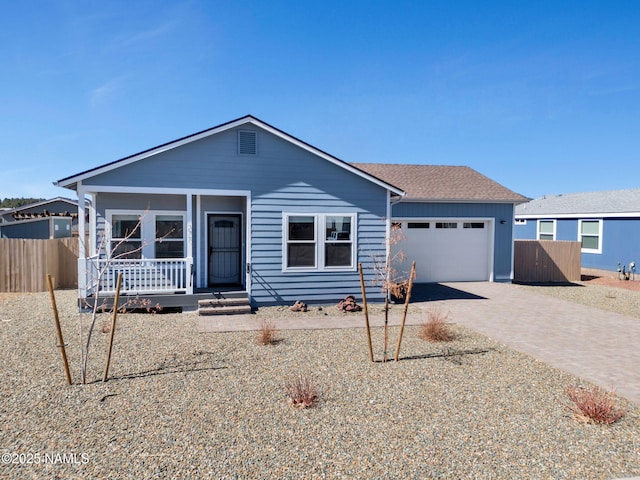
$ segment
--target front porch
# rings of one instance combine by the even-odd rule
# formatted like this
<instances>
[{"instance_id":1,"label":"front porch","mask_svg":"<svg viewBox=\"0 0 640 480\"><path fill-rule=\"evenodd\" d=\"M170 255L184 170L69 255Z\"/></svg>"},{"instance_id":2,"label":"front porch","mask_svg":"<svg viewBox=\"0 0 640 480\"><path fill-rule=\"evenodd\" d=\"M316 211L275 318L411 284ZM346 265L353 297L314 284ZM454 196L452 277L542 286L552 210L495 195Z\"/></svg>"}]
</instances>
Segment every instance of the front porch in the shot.
<instances>
[{"instance_id":1,"label":"front porch","mask_svg":"<svg viewBox=\"0 0 640 480\"><path fill-rule=\"evenodd\" d=\"M251 248L246 226L250 224L250 191L171 188L117 188L101 186L78 186L79 199L90 195L88 223L79 222L79 235L89 241L80 243L78 265L78 297L81 308L92 307L98 297L100 305L111 308L115 297L118 275L122 272L121 305L134 299L150 300L152 305L194 311L199 309L199 301L230 297L230 291L238 292L249 305L250 286L248 262Z\"/></svg>"},{"instance_id":2,"label":"front porch","mask_svg":"<svg viewBox=\"0 0 640 480\"><path fill-rule=\"evenodd\" d=\"M175 259L102 259L92 257L84 259L79 259L78 268L80 278L85 281L79 292L79 307L83 310L92 309L97 300L100 308L111 310L114 306L118 276L122 273L119 307L136 308L178 308L185 312L208 308L213 304L238 303L249 306L248 292L242 288L225 286L204 288L194 288L194 275L193 258Z\"/></svg>"}]
</instances>

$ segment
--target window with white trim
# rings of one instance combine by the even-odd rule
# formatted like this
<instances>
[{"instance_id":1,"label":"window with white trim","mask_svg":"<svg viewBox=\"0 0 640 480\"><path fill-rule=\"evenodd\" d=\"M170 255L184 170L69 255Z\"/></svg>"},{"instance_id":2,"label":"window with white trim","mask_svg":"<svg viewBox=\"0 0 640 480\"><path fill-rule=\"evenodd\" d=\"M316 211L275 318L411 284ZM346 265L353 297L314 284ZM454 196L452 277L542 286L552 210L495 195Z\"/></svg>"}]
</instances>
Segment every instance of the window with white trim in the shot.
<instances>
[{"instance_id":1,"label":"window with white trim","mask_svg":"<svg viewBox=\"0 0 640 480\"><path fill-rule=\"evenodd\" d=\"M537 229L537 240L556 240L556 220L538 220Z\"/></svg>"},{"instance_id":2,"label":"window with white trim","mask_svg":"<svg viewBox=\"0 0 640 480\"><path fill-rule=\"evenodd\" d=\"M125 259L156 258L184 258L186 241L185 236L185 213L177 211L148 211L141 214L135 211L115 210L106 212L107 221L110 226L107 231L109 235L107 246L112 256Z\"/></svg>"},{"instance_id":3,"label":"window with white trim","mask_svg":"<svg viewBox=\"0 0 640 480\"><path fill-rule=\"evenodd\" d=\"M353 265L352 217L341 215L327 215L325 218L325 254L324 259L325 267L352 267Z\"/></svg>"},{"instance_id":4,"label":"window with white trim","mask_svg":"<svg viewBox=\"0 0 640 480\"><path fill-rule=\"evenodd\" d=\"M155 258L184 258L184 219L182 215L155 215Z\"/></svg>"},{"instance_id":5,"label":"window with white trim","mask_svg":"<svg viewBox=\"0 0 640 480\"><path fill-rule=\"evenodd\" d=\"M111 219L111 238L109 247L112 257L127 259L139 259L142 255L141 218L139 215L131 214L114 214Z\"/></svg>"},{"instance_id":6,"label":"window with white trim","mask_svg":"<svg viewBox=\"0 0 640 480\"><path fill-rule=\"evenodd\" d=\"M587 253L602 253L602 220L578 220L578 239L581 243L581 251Z\"/></svg>"},{"instance_id":7,"label":"window with white trim","mask_svg":"<svg viewBox=\"0 0 640 480\"><path fill-rule=\"evenodd\" d=\"M286 265L287 268L297 268L301 267L312 268L316 267L317 252L316 231L316 217L303 215L291 216L287 217L287 243L286 256L287 260Z\"/></svg>"},{"instance_id":8,"label":"window with white trim","mask_svg":"<svg viewBox=\"0 0 640 480\"><path fill-rule=\"evenodd\" d=\"M355 240L354 236L355 220L355 215L351 214L284 214L283 222L284 228L283 271L297 271L306 270L323 271L353 269L355 264Z\"/></svg>"}]
</instances>

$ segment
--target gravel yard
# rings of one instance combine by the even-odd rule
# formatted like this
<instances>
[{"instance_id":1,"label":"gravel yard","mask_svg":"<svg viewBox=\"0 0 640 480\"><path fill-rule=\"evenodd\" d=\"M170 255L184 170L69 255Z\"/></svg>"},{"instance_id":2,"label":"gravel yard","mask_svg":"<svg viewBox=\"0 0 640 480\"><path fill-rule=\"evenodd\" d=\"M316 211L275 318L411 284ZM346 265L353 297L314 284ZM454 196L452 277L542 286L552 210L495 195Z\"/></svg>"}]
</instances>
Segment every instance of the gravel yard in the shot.
<instances>
[{"instance_id":1,"label":"gravel yard","mask_svg":"<svg viewBox=\"0 0 640 480\"><path fill-rule=\"evenodd\" d=\"M457 339L450 343L432 344L416 338L417 327L406 328L400 363L369 363L364 329L281 331L272 347L256 345L254 332L197 334L195 314L121 314L108 383L101 382L107 335L100 330L107 316L99 320L92 347L88 386L77 385L80 377L79 323L90 319L75 312L75 291L56 292L75 385L66 387L47 293L0 297L1 382L0 478L216 478L282 478L499 479L503 478L608 479L640 475L640 407L620 399L627 416L611 427L578 423L567 410L566 386L579 384L580 380L456 325ZM318 407L301 411L288 405L283 385L292 374L310 374L321 391ZM577 288L585 298L607 295L590 287ZM374 351L381 352L382 330L374 330ZM391 329L391 345L395 344L397 329ZM285 308L270 313L288 315Z\"/></svg>"},{"instance_id":2,"label":"gravel yard","mask_svg":"<svg viewBox=\"0 0 640 480\"><path fill-rule=\"evenodd\" d=\"M602 276L588 281L575 282L571 285L539 285L535 286L525 285L518 285L518 287L530 289L540 294L553 296L565 300L582 304L593 307L611 311L640 319L640 280L632 281L622 281L615 278Z\"/></svg>"}]
</instances>

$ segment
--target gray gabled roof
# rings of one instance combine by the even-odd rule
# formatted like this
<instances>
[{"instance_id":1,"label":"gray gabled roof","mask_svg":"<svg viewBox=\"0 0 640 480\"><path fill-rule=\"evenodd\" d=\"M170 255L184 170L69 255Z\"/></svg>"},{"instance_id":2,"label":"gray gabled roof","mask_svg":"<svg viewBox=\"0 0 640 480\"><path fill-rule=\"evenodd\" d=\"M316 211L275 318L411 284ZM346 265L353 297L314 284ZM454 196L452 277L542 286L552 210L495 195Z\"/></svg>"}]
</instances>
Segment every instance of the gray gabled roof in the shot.
<instances>
[{"instance_id":1,"label":"gray gabled roof","mask_svg":"<svg viewBox=\"0 0 640 480\"><path fill-rule=\"evenodd\" d=\"M640 189L628 189L624 190L616 190L576 193L548 195L537 198L516 207L516 216L521 218L532 217L581 217L594 216L603 217L607 216L622 217L640 216Z\"/></svg>"}]
</instances>

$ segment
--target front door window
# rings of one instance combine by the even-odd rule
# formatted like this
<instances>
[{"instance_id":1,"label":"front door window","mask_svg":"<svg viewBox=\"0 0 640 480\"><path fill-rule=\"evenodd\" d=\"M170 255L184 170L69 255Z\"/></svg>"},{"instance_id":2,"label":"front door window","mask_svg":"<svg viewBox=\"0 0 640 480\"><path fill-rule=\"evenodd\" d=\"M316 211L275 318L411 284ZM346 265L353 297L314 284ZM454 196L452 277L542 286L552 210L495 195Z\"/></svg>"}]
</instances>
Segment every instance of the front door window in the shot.
<instances>
[{"instance_id":1,"label":"front door window","mask_svg":"<svg viewBox=\"0 0 640 480\"><path fill-rule=\"evenodd\" d=\"M220 285L232 285L241 283L241 275L242 271L241 266L241 241L242 237L241 232L241 215L209 215L208 219L209 281L209 286Z\"/></svg>"}]
</instances>

